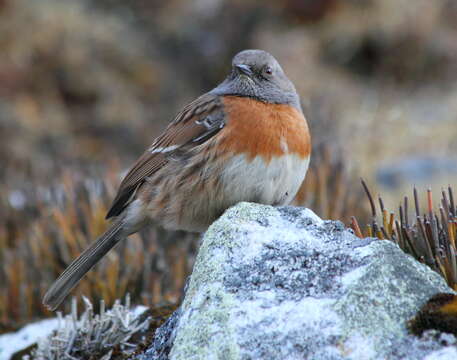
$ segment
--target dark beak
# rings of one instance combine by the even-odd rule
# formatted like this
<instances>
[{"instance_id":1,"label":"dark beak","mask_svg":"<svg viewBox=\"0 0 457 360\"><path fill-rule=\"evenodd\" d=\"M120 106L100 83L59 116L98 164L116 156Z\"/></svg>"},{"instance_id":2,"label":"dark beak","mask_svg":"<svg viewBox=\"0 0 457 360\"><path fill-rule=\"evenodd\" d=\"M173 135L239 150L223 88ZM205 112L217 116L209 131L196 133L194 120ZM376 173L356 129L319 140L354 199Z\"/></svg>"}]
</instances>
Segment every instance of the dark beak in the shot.
<instances>
[{"instance_id":1,"label":"dark beak","mask_svg":"<svg viewBox=\"0 0 457 360\"><path fill-rule=\"evenodd\" d=\"M253 73L251 69L248 65L243 64L239 64L234 66L236 67L236 68L240 74L243 74L248 76L252 76Z\"/></svg>"}]
</instances>

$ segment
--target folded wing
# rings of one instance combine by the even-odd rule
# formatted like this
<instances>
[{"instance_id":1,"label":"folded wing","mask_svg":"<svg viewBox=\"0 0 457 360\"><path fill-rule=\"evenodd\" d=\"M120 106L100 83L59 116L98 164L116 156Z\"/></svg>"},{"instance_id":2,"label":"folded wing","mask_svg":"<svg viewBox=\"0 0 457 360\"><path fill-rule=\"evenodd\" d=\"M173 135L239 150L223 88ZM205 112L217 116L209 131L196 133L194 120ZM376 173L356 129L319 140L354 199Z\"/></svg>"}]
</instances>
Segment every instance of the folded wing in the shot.
<instances>
[{"instance_id":1,"label":"folded wing","mask_svg":"<svg viewBox=\"0 0 457 360\"><path fill-rule=\"evenodd\" d=\"M170 156L178 150L188 146L194 146L205 142L219 132L225 126L225 117L223 108L223 104L219 96L211 94L205 94L186 106L160 136L156 139L148 150L136 161L123 180L119 188L118 192L106 217L107 219L119 215L130 203L137 189L146 179L152 175L167 163Z\"/></svg>"}]
</instances>

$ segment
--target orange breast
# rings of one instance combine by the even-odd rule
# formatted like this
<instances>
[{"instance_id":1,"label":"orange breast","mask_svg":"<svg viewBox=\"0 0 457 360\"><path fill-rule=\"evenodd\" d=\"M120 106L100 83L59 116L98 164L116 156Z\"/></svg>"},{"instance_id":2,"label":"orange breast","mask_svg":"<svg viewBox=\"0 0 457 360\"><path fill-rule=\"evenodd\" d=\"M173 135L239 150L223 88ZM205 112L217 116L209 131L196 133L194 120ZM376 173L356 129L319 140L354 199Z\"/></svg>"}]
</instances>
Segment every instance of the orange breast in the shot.
<instances>
[{"instance_id":1,"label":"orange breast","mask_svg":"<svg viewBox=\"0 0 457 360\"><path fill-rule=\"evenodd\" d=\"M231 151L245 154L251 159L257 156L262 156L268 163L273 157L287 154L295 154L303 158L309 157L311 150L311 142L309 130L304 116L296 109L290 105L264 103L253 99L233 96L227 96L223 98L224 108L228 118L228 122L222 133L220 146L223 151Z\"/></svg>"}]
</instances>

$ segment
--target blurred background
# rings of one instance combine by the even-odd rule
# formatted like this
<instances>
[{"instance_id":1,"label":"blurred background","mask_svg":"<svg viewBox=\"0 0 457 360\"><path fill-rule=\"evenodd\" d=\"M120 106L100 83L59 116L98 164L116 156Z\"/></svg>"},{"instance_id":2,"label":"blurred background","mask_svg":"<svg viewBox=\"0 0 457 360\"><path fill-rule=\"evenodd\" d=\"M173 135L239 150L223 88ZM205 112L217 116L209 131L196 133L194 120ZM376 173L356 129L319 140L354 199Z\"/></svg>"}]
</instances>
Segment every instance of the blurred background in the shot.
<instances>
[{"instance_id":1,"label":"blurred background","mask_svg":"<svg viewBox=\"0 0 457 360\"><path fill-rule=\"evenodd\" d=\"M363 177L375 193L382 193L387 209L395 209L402 194L410 194L414 184L420 189L431 187L437 192L457 179L457 1L451 0L288 0L281 1L227 0L131 0L0 0L0 332L13 329L34 318L52 315L41 306L41 297L55 278L75 256L105 228L104 216L124 172L185 104L217 85L227 74L232 56L240 50L254 48L267 50L277 58L296 86L313 135L313 153L311 169L295 203L311 208L322 217L340 220L347 224L353 215L362 222L368 217L367 204L358 178ZM135 303L149 304L176 303L191 267L198 242L196 234L172 233L152 228L124 243L86 277L75 293L88 295L93 301L102 297L109 303L129 290Z\"/></svg>"}]
</instances>

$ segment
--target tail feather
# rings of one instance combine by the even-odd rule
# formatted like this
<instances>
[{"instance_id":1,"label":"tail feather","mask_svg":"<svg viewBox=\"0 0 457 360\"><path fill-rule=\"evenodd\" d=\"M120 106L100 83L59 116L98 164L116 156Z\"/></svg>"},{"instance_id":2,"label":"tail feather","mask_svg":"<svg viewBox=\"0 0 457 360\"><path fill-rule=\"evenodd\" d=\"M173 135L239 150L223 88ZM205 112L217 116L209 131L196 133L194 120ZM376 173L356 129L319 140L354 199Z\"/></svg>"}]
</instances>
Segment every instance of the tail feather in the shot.
<instances>
[{"instance_id":1,"label":"tail feather","mask_svg":"<svg viewBox=\"0 0 457 360\"><path fill-rule=\"evenodd\" d=\"M49 290L46 293L43 299L43 304L47 306L50 310L54 310L62 303L69 293L89 270L112 248L121 240L124 239L125 235L123 231L123 224L121 220L118 220L102 235L95 241L69 265L53 284Z\"/></svg>"}]
</instances>

